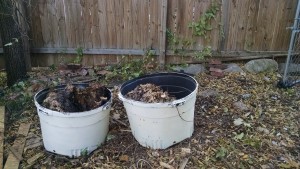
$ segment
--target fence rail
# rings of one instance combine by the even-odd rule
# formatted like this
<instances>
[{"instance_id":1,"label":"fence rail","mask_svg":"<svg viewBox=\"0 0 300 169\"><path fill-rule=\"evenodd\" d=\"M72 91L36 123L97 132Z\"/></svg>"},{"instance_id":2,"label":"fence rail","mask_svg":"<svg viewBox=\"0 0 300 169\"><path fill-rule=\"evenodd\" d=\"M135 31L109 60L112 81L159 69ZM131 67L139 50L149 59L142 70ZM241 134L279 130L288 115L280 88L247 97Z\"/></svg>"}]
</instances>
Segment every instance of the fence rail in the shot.
<instances>
[{"instance_id":1,"label":"fence rail","mask_svg":"<svg viewBox=\"0 0 300 169\"><path fill-rule=\"evenodd\" d=\"M211 7L212 0L71 0L32 0L28 10L31 19L30 42L33 53L56 53L61 49L74 49L81 47L87 51L95 51L85 54L110 54L114 55L131 54L143 55L143 51L150 50L154 50L159 55L161 64L165 61L164 55L175 48L171 45L166 34L166 30L170 31L179 39L183 41L192 41L193 43L187 47L187 50L201 50L207 46L211 46L214 51L224 51L228 52L235 51L283 51L287 50L290 36L290 31L285 28L292 26L297 0L221 0L215 0L219 7L219 11L211 22L212 26L212 30L207 32L207 38L197 37L192 33L192 29L187 26L191 23L198 21L200 17ZM179 48L183 46L175 46Z\"/></svg>"}]
</instances>

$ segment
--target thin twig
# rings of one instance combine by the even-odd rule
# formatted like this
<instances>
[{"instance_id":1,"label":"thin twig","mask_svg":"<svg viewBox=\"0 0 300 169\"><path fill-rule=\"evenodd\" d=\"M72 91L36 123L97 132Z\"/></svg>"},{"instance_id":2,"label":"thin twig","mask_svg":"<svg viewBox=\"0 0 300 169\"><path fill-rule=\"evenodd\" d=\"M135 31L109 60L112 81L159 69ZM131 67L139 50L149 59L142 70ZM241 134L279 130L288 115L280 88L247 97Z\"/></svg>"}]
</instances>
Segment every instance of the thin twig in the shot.
<instances>
[{"instance_id":1,"label":"thin twig","mask_svg":"<svg viewBox=\"0 0 300 169\"><path fill-rule=\"evenodd\" d=\"M146 163L147 164L152 168L154 168L148 161L143 159L139 159L137 162L137 168L139 168L139 164L141 161Z\"/></svg>"},{"instance_id":2,"label":"thin twig","mask_svg":"<svg viewBox=\"0 0 300 169\"><path fill-rule=\"evenodd\" d=\"M121 124L126 127L128 127L128 125L121 121L117 119L112 118L112 120L113 120Z\"/></svg>"}]
</instances>

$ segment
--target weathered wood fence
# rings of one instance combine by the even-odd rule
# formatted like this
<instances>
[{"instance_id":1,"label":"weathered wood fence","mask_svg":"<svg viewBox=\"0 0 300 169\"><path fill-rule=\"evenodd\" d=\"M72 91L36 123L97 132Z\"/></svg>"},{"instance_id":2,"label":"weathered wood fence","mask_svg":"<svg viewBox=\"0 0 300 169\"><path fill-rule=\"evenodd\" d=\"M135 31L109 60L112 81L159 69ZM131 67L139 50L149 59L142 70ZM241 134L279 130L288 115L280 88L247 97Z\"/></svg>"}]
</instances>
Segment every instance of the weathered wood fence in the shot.
<instances>
[{"instance_id":1,"label":"weathered wood fence","mask_svg":"<svg viewBox=\"0 0 300 169\"><path fill-rule=\"evenodd\" d=\"M30 41L33 65L43 66L59 62L60 55L76 54L76 49L80 47L84 48L84 64L98 64L108 62L116 62L115 55L143 55L146 50L152 50L159 58L160 63L170 62L174 62L174 52L167 40L166 30L173 32L176 37L188 40L192 38L195 43L187 49L191 50L200 50L207 46L211 46L216 53L228 53L237 51L252 52L278 52L287 51L291 32L286 28L292 26L297 0L215 0L219 5L219 10L215 18L212 22L212 31L209 31L206 39L202 37L195 37L188 25L193 22L197 21L202 14L210 7L212 0L32 0L29 8L31 21Z\"/></svg>"}]
</instances>

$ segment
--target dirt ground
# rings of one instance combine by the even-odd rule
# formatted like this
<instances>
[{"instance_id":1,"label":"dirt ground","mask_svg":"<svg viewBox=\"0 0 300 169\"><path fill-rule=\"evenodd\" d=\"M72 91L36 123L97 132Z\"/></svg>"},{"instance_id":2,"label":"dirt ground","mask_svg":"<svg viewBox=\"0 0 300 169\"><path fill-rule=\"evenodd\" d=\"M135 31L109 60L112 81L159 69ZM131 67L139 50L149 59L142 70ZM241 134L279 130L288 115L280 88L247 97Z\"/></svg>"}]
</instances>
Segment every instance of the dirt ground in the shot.
<instances>
[{"instance_id":1,"label":"dirt ground","mask_svg":"<svg viewBox=\"0 0 300 169\"><path fill-rule=\"evenodd\" d=\"M195 107L194 130L192 137L164 150L154 150L143 147L134 139L126 113L121 101L117 98L118 86L108 85L113 92L113 102L110 118L109 132L105 143L88 156L74 159L46 152L43 146L39 120L33 101L33 94L46 86L50 86L65 81L59 73L45 69L39 69L30 73L30 80L17 85L6 93L7 120L5 124L5 160L11 151L10 147L18 136L17 131L20 123L32 123L26 140L31 144L26 144L21 162L20 168L149 168L247 168L261 168L265 169L282 168L300 168L300 140L299 136L300 120L300 88L296 86L291 89L279 89L275 86L280 76L276 73L253 74L245 73L235 73L225 74L225 78L216 78L205 73L199 74L195 77L199 84L199 88ZM37 160L27 161L38 154L41 154ZM15 105L17 100L19 104L25 102L30 104L23 105ZM21 112L19 116L12 111Z\"/></svg>"}]
</instances>

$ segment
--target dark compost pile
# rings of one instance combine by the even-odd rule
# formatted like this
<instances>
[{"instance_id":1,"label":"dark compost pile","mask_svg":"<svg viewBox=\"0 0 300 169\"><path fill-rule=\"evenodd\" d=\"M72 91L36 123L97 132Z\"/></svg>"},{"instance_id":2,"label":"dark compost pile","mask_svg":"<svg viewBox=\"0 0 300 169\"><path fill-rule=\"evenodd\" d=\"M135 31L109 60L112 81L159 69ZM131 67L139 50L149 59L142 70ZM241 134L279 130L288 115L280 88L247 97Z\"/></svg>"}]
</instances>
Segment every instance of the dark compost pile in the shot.
<instances>
[{"instance_id":1,"label":"dark compost pile","mask_svg":"<svg viewBox=\"0 0 300 169\"><path fill-rule=\"evenodd\" d=\"M170 95L167 91L163 91L163 89L159 86L152 84L148 83L146 84L142 84L138 85L135 89L131 91L126 94L126 97L131 99L134 100L149 103L155 103L170 102L176 100L176 98Z\"/></svg>"},{"instance_id":2,"label":"dark compost pile","mask_svg":"<svg viewBox=\"0 0 300 169\"><path fill-rule=\"evenodd\" d=\"M88 111L96 108L101 106L106 103L109 97L109 92L105 87L101 85L96 83L91 83L88 87L82 88L84 87L79 87L69 84L66 86L64 90L54 90L49 92L46 98L43 102L43 106L47 108L55 111L64 112L77 112Z\"/></svg>"}]
</instances>

